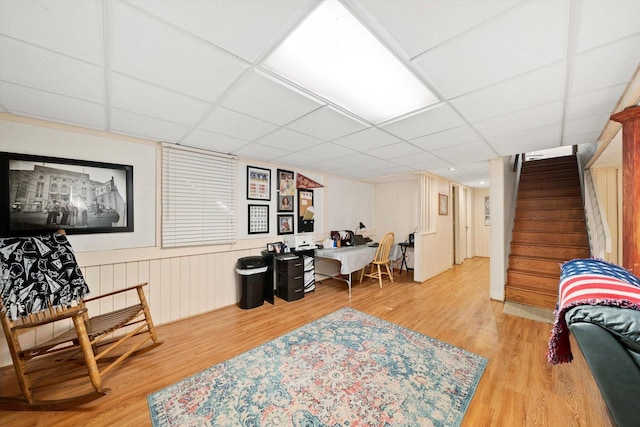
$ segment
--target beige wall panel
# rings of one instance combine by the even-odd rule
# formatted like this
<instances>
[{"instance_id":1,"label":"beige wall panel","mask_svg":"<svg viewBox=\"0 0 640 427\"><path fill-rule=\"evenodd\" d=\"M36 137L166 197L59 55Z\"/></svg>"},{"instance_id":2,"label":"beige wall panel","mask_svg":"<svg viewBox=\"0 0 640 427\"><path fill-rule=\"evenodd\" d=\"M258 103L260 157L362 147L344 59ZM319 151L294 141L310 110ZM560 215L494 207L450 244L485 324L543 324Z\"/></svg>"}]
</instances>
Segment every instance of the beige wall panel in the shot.
<instances>
[{"instance_id":1,"label":"beige wall panel","mask_svg":"<svg viewBox=\"0 0 640 427\"><path fill-rule=\"evenodd\" d=\"M160 298L161 302L161 306L160 310L161 316L158 323L165 323L172 320L172 292L171 294L172 285L171 266L172 262L172 258L168 258L160 260L161 266L160 284L161 296Z\"/></svg>"},{"instance_id":2,"label":"beige wall panel","mask_svg":"<svg viewBox=\"0 0 640 427\"><path fill-rule=\"evenodd\" d=\"M157 324L161 323L162 317L162 297L161 264L161 260L152 260L147 263L149 264L148 271L148 279L147 277L148 284L146 292L148 292L148 302L153 320Z\"/></svg>"}]
</instances>

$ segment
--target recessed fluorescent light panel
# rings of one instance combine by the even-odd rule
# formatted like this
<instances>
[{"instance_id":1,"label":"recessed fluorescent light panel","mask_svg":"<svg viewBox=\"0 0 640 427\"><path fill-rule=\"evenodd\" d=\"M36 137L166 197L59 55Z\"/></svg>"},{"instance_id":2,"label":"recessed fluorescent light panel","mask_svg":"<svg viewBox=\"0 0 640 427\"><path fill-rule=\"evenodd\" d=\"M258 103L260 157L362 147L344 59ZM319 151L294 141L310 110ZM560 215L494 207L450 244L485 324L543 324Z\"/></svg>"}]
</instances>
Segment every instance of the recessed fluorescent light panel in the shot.
<instances>
[{"instance_id":1,"label":"recessed fluorescent light panel","mask_svg":"<svg viewBox=\"0 0 640 427\"><path fill-rule=\"evenodd\" d=\"M263 66L310 91L375 124L380 123L438 102L437 98L366 28L338 0L325 0L265 61Z\"/></svg>"}]
</instances>

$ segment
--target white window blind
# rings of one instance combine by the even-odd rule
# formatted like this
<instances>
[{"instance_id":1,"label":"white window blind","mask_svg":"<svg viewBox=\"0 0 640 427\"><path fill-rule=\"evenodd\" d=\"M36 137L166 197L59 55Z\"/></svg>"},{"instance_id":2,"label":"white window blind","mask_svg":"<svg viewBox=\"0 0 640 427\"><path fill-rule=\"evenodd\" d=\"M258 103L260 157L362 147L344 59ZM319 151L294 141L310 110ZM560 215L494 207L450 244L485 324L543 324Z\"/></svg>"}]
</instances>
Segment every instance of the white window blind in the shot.
<instances>
[{"instance_id":1,"label":"white window blind","mask_svg":"<svg viewBox=\"0 0 640 427\"><path fill-rule=\"evenodd\" d=\"M162 147L162 247L173 247L232 243L237 241L236 202L236 181L237 159L227 155L165 143Z\"/></svg>"}]
</instances>

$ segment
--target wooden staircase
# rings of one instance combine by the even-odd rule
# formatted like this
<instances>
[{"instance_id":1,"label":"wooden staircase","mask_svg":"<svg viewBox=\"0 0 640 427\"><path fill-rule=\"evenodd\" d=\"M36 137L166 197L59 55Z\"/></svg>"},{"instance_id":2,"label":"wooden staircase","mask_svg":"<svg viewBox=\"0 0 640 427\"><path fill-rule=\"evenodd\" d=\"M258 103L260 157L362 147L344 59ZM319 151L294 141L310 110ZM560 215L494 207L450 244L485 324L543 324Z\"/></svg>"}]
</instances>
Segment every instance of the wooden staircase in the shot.
<instances>
[{"instance_id":1,"label":"wooden staircase","mask_svg":"<svg viewBox=\"0 0 640 427\"><path fill-rule=\"evenodd\" d=\"M554 309L557 301L560 270L560 264L574 258L589 257L590 253L576 156L566 156L525 162L522 167L519 186L505 297L507 301L539 307Z\"/></svg>"}]
</instances>

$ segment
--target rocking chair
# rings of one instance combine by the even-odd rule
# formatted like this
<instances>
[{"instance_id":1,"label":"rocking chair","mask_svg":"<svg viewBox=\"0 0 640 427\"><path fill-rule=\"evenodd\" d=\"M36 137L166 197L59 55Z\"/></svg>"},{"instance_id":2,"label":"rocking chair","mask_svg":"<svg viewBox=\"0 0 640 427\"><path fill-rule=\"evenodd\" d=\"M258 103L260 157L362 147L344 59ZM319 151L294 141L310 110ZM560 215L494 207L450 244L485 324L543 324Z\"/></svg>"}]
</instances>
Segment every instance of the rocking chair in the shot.
<instances>
[{"instance_id":1,"label":"rocking chair","mask_svg":"<svg viewBox=\"0 0 640 427\"><path fill-rule=\"evenodd\" d=\"M0 397L0 410L63 410L87 403L107 394L111 390L102 386L102 377L128 357L148 351L160 345L142 288L146 283L109 293L90 299L83 299L88 289L69 243L63 231L43 236L0 239L0 317L23 399L12 397ZM39 400L34 395L34 389L49 386L86 376L86 373L79 373L70 363L85 364L93 390L87 393L61 399ZM92 317L88 316L87 302L135 290L139 302L130 306ZM21 343L20 336L24 334L32 341L35 329L48 325L49 330L59 330L62 322L70 329L46 341L28 345ZM52 375L51 370L64 372ZM102 363L106 365L101 369L97 366ZM118 354L112 354L118 348Z\"/></svg>"},{"instance_id":2,"label":"rocking chair","mask_svg":"<svg viewBox=\"0 0 640 427\"><path fill-rule=\"evenodd\" d=\"M366 267L361 270L360 283L362 282L364 276L371 278L378 279L380 288L382 288L382 275L386 274L390 279L393 284L393 275L390 269L390 263L389 254L395 238L394 233L391 232L384 235L379 244L373 260L370 265L370 269L369 273L365 273ZM386 271L382 270L381 266L385 267Z\"/></svg>"}]
</instances>

